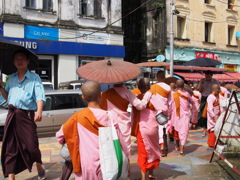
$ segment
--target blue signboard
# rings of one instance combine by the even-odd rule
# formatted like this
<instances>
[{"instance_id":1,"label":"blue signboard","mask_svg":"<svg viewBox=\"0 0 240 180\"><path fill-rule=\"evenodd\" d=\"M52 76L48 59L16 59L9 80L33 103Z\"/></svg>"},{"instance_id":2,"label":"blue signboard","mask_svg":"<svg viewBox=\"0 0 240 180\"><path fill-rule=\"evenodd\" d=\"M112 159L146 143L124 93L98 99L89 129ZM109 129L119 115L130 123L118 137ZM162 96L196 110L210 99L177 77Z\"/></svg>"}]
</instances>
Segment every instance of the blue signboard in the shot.
<instances>
[{"instance_id":1,"label":"blue signboard","mask_svg":"<svg viewBox=\"0 0 240 180\"><path fill-rule=\"evenodd\" d=\"M236 32L236 37L240 37L240 32Z\"/></svg>"},{"instance_id":2,"label":"blue signboard","mask_svg":"<svg viewBox=\"0 0 240 180\"><path fill-rule=\"evenodd\" d=\"M94 44L82 43L72 42L56 41L42 40L32 39L20 38L0 37L2 38L12 40L20 44L35 53L48 54L64 54L75 55L94 56L98 56L119 57L124 57L125 55L125 47L123 46L106 45L98 44Z\"/></svg>"},{"instance_id":3,"label":"blue signboard","mask_svg":"<svg viewBox=\"0 0 240 180\"><path fill-rule=\"evenodd\" d=\"M0 23L0 36L3 36L3 23Z\"/></svg>"},{"instance_id":4,"label":"blue signboard","mask_svg":"<svg viewBox=\"0 0 240 180\"><path fill-rule=\"evenodd\" d=\"M59 38L59 29L55 28L44 27L30 26L26 26L28 25L24 26L24 32L25 38L34 39L41 39L54 40L58 40Z\"/></svg>"}]
</instances>

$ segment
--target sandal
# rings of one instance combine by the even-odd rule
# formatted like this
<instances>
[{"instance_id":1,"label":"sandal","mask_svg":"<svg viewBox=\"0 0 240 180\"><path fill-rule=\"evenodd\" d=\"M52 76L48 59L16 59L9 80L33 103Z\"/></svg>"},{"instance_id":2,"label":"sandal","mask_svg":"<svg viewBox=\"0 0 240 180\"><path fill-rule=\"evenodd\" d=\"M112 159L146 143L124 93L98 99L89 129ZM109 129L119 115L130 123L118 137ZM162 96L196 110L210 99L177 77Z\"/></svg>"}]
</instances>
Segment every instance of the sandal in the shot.
<instances>
[{"instance_id":1,"label":"sandal","mask_svg":"<svg viewBox=\"0 0 240 180\"><path fill-rule=\"evenodd\" d=\"M168 154L164 151L166 150L161 150L160 152L162 157L166 157L167 155Z\"/></svg>"},{"instance_id":2,"label":"sandal","mask_svg":"<svg viewBox=\"0 0 240 180\"><path fill-rule=\"evenodd\" d=\"M176 151L180 151L180 147L176 145L175 148Z\"/></svg>"},{"instance_id":3,"label":"sandal","mask_svg":"<svg viewBox=\"0 0 240 180\"><path fill-rule=\"evenodd\" d=\"M156 177L152 175L148 175L149 180L150 179L154 179L157 180L157 177Z\"/></svg>"},{"instance_id":4,"label":"sandal","mask_svg":"<svg viewBox=\"0 0 240 180\"><path fill-rule=\"evenodd\" d=\"M42 165L43 171L40 173L38 173L38 180L45 180L46 179L46 175L45 170L46 170L44 165Z\"/></svg>"},{"instance_id":5,"label":"sandal","mask_svg":"<svg viewBox=\"0 0 240 180\"><path fill-rule=\"evenodd\" d=\"M184 152L180 152L181 157L182 156L185 156L185 153Z\"/></svg>"}]
</instances>

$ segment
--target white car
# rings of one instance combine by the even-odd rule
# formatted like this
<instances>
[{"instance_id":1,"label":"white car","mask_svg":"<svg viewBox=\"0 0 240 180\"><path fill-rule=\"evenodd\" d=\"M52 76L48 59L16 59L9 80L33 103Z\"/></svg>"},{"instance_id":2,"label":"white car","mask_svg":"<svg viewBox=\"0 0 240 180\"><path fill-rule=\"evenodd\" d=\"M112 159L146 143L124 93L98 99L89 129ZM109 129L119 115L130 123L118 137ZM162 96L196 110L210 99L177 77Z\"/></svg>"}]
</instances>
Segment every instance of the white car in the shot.
<instances>
[{"instance_id":1,"label":"white car","mask_svg":"<svg viewBox=\"0 0 240 180\"><path fill-rule=\"evenodd\" d=\"M39 137L42 137L55 136L55 133L60 129L61 125L65 122L76 112L87 106L86 102L82 100L81 93L80 89L76 91L74 90L52 90L50 91L45 91L46 101L45 105L44 105L42 117L43 117L41 122L37 122L37 130ZM8 110L7 108L8 106L6 102L6 101L0 104L0 140L2 140L5 122L6 122L6 118Z\"/></svg>"}]
</instances>

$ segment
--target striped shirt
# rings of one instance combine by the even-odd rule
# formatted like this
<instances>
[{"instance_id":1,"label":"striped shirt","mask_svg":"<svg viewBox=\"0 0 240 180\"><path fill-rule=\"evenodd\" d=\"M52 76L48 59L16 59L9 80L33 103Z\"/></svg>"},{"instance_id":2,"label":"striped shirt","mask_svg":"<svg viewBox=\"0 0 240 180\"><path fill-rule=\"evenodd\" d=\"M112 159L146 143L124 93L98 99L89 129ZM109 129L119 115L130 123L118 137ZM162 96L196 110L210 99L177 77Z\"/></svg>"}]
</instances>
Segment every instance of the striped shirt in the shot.
<instances>
[{"instance_id":1,"label":"striped shirt","mask_svg":"<svg viewBox=\"0 0 240 180\"><path fill-rule=\"evenodd\" d=\"M8 104L11 104L17 108L25 110L37 110L37 106L36 102L42 99L45 103L45 98L44 89L40 78L38 74L30 72L28 69L22 81L19 81L18 76L18 72L11 74L8 80L6 85L5 90L8 94Z\"/></svg>"}]
</instances>

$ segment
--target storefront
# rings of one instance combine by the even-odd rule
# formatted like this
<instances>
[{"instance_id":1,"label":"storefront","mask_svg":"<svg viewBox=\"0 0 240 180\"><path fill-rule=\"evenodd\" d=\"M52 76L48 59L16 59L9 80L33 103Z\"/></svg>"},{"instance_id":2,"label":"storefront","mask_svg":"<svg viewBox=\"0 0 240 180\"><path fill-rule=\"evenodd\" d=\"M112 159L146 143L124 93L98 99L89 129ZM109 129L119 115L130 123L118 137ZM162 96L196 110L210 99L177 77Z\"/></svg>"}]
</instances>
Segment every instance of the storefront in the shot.
<instances>
[{"instance_id":1,"label":"storefront","mask_svg":"<svg viewBox=\"0 0 240 180\"><path fill-rule=\"evenodd\" d=\"M185 62L193 59L198 58L204 57L214 59L221 62L222 64L217 67L221 68L224 68L230 71L236 72L240 72L240 53L238 52L231 52L212 50L203 49L191 48L182 48L178 47L180 48L174 48L174 64L177 65L181 65ZM165 53L167 62L171 61L170 60L170 49L171 48L167 47Z\"/></svg>"},{"instance_id":2,"label":"storefront","mask_svg":"<svg viewBox=\"0 0 240 180\"><path fill-rule=\"evenodd\" d=\"M21 26L13 24L1 24L2 28L0 27L2 38L14 41L22 45L38 55L39 59L39 66L31 71L33 71L39 74L41 78L49 81L53 83L56 89L60 82L69 81L79 79L76 73L76 69L82 64L82 61L87 60L94 61L92 60L111 59L122 60L125 55L125 47L118 42L119 44L112 42L113 36L116 38L113 34L101 33L86 35L91 33L84 31L85 35L81 34L83 32L76 31L70 36L69 32L65 30L53 28L30 26ZM11 34L9 31L15 32ZM72 36L75 39L71 39ZM120 39L124 37L118 37Z\"/></svg>"}]
</instances>

